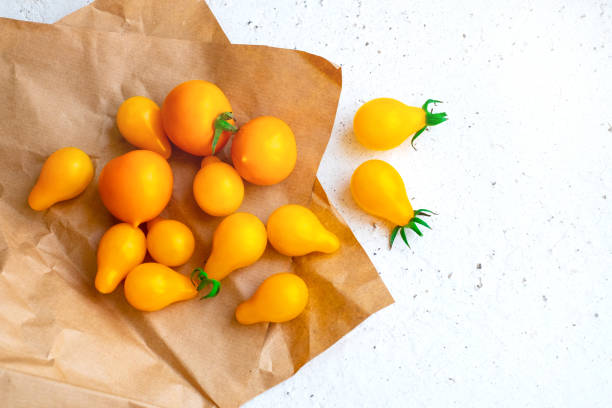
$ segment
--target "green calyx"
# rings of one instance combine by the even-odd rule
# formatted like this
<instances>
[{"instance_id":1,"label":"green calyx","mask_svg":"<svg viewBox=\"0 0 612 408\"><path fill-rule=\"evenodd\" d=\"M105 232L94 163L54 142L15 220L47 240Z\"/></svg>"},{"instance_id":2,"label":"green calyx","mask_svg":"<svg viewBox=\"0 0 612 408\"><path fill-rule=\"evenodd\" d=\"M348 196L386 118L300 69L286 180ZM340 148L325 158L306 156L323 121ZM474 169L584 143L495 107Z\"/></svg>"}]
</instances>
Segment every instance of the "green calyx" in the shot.
<instances>
[{"instance_id":1,"label":"green calyx","mask_svg":"<svg viewBox=\"0 0 612 408\"><path fill-rule=\"evenodd\" d=\"M221 135L224 131L228 131L234 133L239 129L237 127L228 122L228 120L234 119L233 112L224 112L217 117L214 122L214 134L212 142L212 154L215 154L217 144L219 139Z\"/></svg>"},{"instance_id":2,"label":"green calyx","mask_svg":"<svg viewBox=\"0 0 612 408\"><path fill-rule=\"evenodd\" d=\"M414 141L426 130L428 126L434 126L439 124L448 120L446 112L437 113L433 113L433 109L429 110L429 104L434 103L432 104L443 103L438 100L429 99L423 104L422 108L426 114L426 126L419 130L415 134L411 140L411 144L414 149Z\"/></svg>"},{"instance_id":3,"label":"green calyx","mask_svg":"<svg viewBox=\"0 0 612 408\"><path fill-rule=\"evenodd\" d=\"M424 236L417 225L421 225L431 230L431 228L426 222L418 216L428 217L433 214L438 215L431 210L423 209L418 210L414 211L414 216L406 225L402 226L396 226L392 231L390 237L390 248L391 248L399 232L402 239L406 245L410 248L407 238L406 229L409 229L413 231L419 236Z\"/></svg>"},{"instance_id":4,"label":"green calyx","mask_svg":"<svg viewBox=\"0 0 612 408\"><path fill-rule=\"evenodd\" d=\"M212 288L207 295L204 296L200 299L210 298L216 296L220 290L220 282L214 279L209 279L207 275L202 268L196 268L191 275L191 282L196 288L198 292L202 290L205 286L212 284Z\"/></svg>"}]
</instances>

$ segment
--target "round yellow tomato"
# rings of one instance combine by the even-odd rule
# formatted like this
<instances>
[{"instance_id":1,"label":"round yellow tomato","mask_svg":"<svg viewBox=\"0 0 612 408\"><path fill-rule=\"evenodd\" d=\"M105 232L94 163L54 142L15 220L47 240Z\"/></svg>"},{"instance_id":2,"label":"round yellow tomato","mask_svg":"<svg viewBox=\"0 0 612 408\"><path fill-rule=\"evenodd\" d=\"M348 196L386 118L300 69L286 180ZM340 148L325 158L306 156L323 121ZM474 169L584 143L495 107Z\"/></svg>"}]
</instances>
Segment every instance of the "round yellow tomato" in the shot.
<instances>
[{"instance_id":1,"label":"round yellow tomato","mask_svg":"<svg viewBox=\"0 0 612 408\"><path fill-rule=\"evenodd\" d=\"M203 211L213 216L226 216L236 211L240 206L244 197L244 185L240 176L234 168L230 165L221 161L214 156L208 156L203 159L201 168L195 176L193 184L193 192L196 202Z\"/></svg>"},{"instance_id":2,"label":"round yellow tomato","mask_svg":"<svg viewBox=\"0 0 612 408\"><path fill-rule=\"evenodd\" d=\"M157 153L146 150L135 150L115 158L108 162L101 172L99 179L99 191L102 201L106 207L115 217L136 227L141 223L157 217L167 205L171 196L173 184L173 177L171 169L167 161Z\"/></svg>"},{"instance_id":3,"label":"round yellow tomato","mask_svg":"<svg viewBox=\"0 0 612 408\"><path fill-rule=\"evenodd\" d=\"M353 126L357 140L365 147L375 150L388 150L399 145L410 136L414 134L411 143L429 126L434 126L447 120L446 113L435 113L427 111L429 104L441 102L429 99L421 108L408 106L397 100L390 98L379 98L370 101L361 106L354 117Z\"/></svg>"},{"instance_id":4,"label":"round yellow tomato","mask_svg":"<svg viewBox=\"0 0 612 408\"><path fill-rule=\"evenodd\" d=\"M187 262L191 257L194 251L195 245L195 240L192 231L184 224L176 220L158 219L148 222L148 233L146 239L147 249L154 260L166 266L178 266Z\"/></svg>"},{"instance_id":5,"label":"round yellow tomato","mask_svg":"<svg viewBox=\"0 0 612 408\"><path fill-rule=\"evenodd\" d=\"M234 122L231 115L232 109L228 100L221 90L215 85L209 82L200 80L191 80L183 83L174 88L166 97L161 109L163 126L170 140L181 149L196 156L205 156L213 154L213 142L215 131L219 129L215 151L222 149L229 139L231 133L235 131Z\"/></svg>"},{"instance_id":6,"label":"round yellow tomato","mask_svg":"<svg viewBox=\"0 0 612 408\"><path fill-rule=\"evenodd\" d=\"M270 185L278 183L288 177L295 167L297 156L297 148L294 134L288 125L280 119L272 116L263 116L254 119L242 126L236 135L232 144L231 155L234 166L240 175L249 182L259 185Z\"/></svg>"}]
</instances>

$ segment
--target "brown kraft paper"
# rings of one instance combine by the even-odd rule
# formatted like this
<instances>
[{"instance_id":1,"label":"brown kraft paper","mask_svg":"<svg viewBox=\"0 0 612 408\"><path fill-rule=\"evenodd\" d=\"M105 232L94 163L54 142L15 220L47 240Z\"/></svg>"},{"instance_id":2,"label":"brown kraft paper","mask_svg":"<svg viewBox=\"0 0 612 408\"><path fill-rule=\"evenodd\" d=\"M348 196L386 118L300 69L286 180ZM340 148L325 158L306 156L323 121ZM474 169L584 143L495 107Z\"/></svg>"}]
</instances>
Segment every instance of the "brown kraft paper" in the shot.
<instances>
[{"instance_id":1,"label":"brown kraft paper","mask_svg":"<svg viewBox=\"0 0 612 408\"><path fill-rule=\"evenodd\" d=\"M122 32L113 34L0 20L0 71L5 97L0 112L0 293L0 317L3 321L0 337L0 392L12 406L236 406L288 377L371 314L393 301L354 235L332 210L319 183L314 185L316 170L330 133L340 88L340 71L321 58L309 54L266 47L223 45L225 38L207 7L201 2L183 0L175 3L192 3L191 13L201 10L198 29L173 30L178 38L203 38L207 43L150 37ZM132 149L117 132L113 119L120 102L131 95L145 95L160 103L167 92L181 81L198 77L217 83L229 97L240 126L252 117L270 113L286 120L295 132L299 151L298 165L289 179L272 188L247 185L246 198L240 211L250 211L264 220L278 206L289 202L309 205L327 227L341 237L342 249L333 255L312 255L291 260L269 248L261 261L224 279L221 294L213 300L184 302L155 313L137 312L124 301L121 287L111 295L99 295L93 287L96 246L103 232L115 222L101 204L94 181L81 197L56 205L44 213L34 213L25 202L45 158L57 148L72 145L83 149L93 158L97 174L109 159ZM241 326L232 318L235 306L250 295L267 275L292 269L306 280L311 294L306 312L290 323ZM206 215L195 205L190 185L200 160L175 148L170 162L175 176L174 196L164 215L187 223L195 233L198 245L191 262L178 270L183 273L203 264L210 250L211 233L220 220ZM88 17L96 30L111 29L102 22L138 21L138 17L121 12L142 10L138 27L160 37L169 36L171 29L163 29L162 16L172 25L185 20L162 8L169 2L106 2L107 10L99 11L97 2L68 18L89 14L105 18ZM227 147L220 157L227 159Z\"/></svg>"}]
</instances>

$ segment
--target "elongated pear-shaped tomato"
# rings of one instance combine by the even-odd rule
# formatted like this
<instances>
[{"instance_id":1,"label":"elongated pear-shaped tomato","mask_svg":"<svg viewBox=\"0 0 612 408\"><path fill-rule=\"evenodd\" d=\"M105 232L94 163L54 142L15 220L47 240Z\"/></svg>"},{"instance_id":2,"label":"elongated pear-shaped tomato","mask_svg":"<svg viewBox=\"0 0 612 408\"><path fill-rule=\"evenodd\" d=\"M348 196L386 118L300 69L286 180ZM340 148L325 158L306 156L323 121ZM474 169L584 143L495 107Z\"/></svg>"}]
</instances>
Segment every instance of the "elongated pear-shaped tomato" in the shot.
<instances>
[{"instance_id":1,"label":"elongated pear-shaped tomato","mask_svg":"<svg viewBox=\"0 0 612 408\"><path fill-rule=\"evenodd\" d=\"M360 207L369 214L389 220L395 225L390 238L390 246L399 232L403 241L409 246L406 235L406 228L413 230L417 235L422 236L418 224L430 229L429 225L419 216L430 216L433 212L426 209L413 210L407 195L405 185L399 173L389 164L381 160L370 160L363 163L355 170L351 179L350 187L353 198Z\"/></svg>"},{"instance_id":2,"label":"elongated pear-shaped tomato","mask_svg":"<svg viewBox=\"0 0 612 408\"><path fill-rule=\"evenodd\" d=\"M357 140L367 148L375 150L386 150L391 149L399 145L412 135L411 143L414 148L414 142L428 126L434 126L448 120L446 112L436 113L428 110L430 104L440 103L440 101L430 99L425 102L422 107L413 107L391 98L377 98L362 105L354 116L353 127Z\"/></svg>"}]
</instances>

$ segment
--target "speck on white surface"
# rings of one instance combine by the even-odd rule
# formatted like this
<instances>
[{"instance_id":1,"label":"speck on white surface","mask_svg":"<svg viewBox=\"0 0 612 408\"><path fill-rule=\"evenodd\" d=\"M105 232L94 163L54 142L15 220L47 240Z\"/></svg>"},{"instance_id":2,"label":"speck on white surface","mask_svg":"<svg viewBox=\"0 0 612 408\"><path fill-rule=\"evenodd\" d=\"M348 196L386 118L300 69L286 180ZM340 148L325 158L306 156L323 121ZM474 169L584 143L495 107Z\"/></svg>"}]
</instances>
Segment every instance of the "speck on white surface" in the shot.
<instances>
[{"instance_id":1,"label":"speck on white surface","mask_svg":"<svg viewBox=\"0 0 612 408\"><path fill-rule=\"evenodd\" d=\"M612 94L612 3L604 0L426 1L237 1L210 0L209 4L232 42L294 48L320 54L343 67L343 89L333 135L318 174L332 201L357 235L397 302L376 314L288 380L246 404L248 408L278 406L311 407L612 407ZM399 244L390 252L386 245L390 225L360 212L347 193L351 173L360 163L373 157L388 160L402 173L413 205L438 211L423 239L410 235L412 251ZM408 143L388 152L369 152L355 141L351 127L352 115L363 102L378 96L391 96L418 107L429 97L445 101L437 109L447 111L451 120L422 135L414 152ZM0 16L50 22L90 2L85 0L1 0Z\"/></svg>"}]
</instances>

